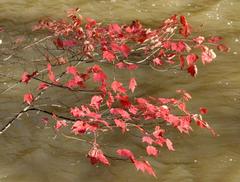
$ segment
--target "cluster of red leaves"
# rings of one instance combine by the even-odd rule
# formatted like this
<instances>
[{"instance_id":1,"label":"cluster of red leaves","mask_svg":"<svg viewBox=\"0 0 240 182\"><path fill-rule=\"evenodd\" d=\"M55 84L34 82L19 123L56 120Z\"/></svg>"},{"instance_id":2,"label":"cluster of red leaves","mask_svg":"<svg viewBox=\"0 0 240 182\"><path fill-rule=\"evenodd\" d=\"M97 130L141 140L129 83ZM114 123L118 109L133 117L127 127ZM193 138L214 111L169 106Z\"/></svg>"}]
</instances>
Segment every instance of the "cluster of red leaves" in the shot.
<instances>
[{"instance_id":1,"label":"cluster of red leaves","mask_svg":"<svg viewBox=\"0 0 240 182\"><path fill-rule=\"evenodd\" d=\"M63 20L42 20L33 29L49 29L55 36L53 42L57 48L63 51L70 51L82 56L87 60L98 63L83 70L65 61L66 68L65 73L71 77L63 82L57 79L50 63L47 64L47 70L48 80L40 83L37 90L40 91L48 89L50 85L73 90L88 88L86 81L92 81L97 84L97 94L93 94L89 102L81 105L72 107L69 112L70 118L74 117L74 122L70 125L72 133L80 137L86 134L92 134L93 138L92 146L88 154L88 157L92 164L101 163L105 165L110 165L108 158L104 154L97 142L97 135L101 133L120 129L123 134L131 129L137 130L141 135L141 142L146 144L146 155L157 157L160 149L165 146L169 151L174 151L173 143L169 138L165 137L165 131L164 126L171 126L180 132L188 134L192 129L191 125L194 121L200 128L206 128L213 131L207 123L202 119L202 115L207 113L207 108L200 108L200 114L191 114L187 108L186 104L191 98L190 94L183 90L178 90L180 98L171 98L139 97L131 95L135 92L137 82L134 77L130 78L128 84L115 80L110 80L99 64L103 62L113 65L114 69L124 69L132 71L138 68L142 63L146 63L158 69L167 64L169 65L178 64L180 69L186 69L189 74L196 77L197 71L197 64L200 58L202 63L205 64L212 62L216 55L213 49L208 47L208 43L213 44L221 51L228 51L228 48L218 42L222 39L218 37L207 38L200 36L189 39L192 29L183 15L179 19L176 15L169 19L165 20L161 26L155 29L144 28L139 21L134 21L129 25L120 25L116 23L107 25L103 25L90 18L83 19L77 9L68 11L68 17L71 21ZM154 176L156 175L149 162L143 159L139 160L135 156L129 149L119 149L115 152L121 157L129 159L137 169ZM32 78L37 78L39 73L35 72L31 74L24 72L20 82L29 83ZM64 126L68 126L66 120L59 120L57 116L53 114L53 118L56 122L55 128L58 130ZM24 101L31 106L34 96L30 93L24 95ZM173 39L175 33L180 33L184 38L183 40ZM154 124L151 129L146 129L145 124ZM136 54L142 58L142 60L137 60ZM201 55L195 54L196 50L200 51Z\"/></svg>"},{"instance_id":2,"label":"cluster of red leaves","mask_svg":"<svg viewBox=\"0 0 240 182\"><path fill-rule=\"evenodd\" d=\"M68 12L69 21L63 20L43 20L34 26L33 30L46 29L54 33L57 38L53 41L57 47L63 49L78 49L78 54L87 56L94 61L98 61L102 59L115 64L123 68L127 67L120 63L124 62L122 61L134 64L142 63L144 62L160 69L164 66L178 64L181 69L186 69L189 74L193 76L197 76L197 64L200 58L203 64L212 62L217 57L213 49L208 47L214 45L219 51L226 52L230 50L220 42L222 38L217 36L213 37L205 37L201 36L189 38L192 32L192 28L189 24L184 16L180 16L180 19L175 15L163 22L162 25L154 29L146 28L138 21L134 21L129 25L120 25L116 23L107 25L103 25L95 20L88 18L84 19L81 15L78 14L79 8ZM185 39L175 39L173 35L179 32ZM137 54L139 57L148 59L138 61L135 56ZM201 52L201 55L197 55L196 52Z\"/></svg>"}]
</instances>

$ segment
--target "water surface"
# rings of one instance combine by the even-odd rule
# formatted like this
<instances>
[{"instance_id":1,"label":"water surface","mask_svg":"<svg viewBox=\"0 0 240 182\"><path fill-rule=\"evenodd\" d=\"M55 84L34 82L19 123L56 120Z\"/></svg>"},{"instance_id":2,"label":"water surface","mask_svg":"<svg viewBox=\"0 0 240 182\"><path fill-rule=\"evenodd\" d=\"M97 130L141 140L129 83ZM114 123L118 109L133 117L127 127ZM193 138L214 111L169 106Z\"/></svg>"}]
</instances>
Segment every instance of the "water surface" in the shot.
<instances>
[{"instance_id":1,"label":"water surface","mask_svg":"<svg viewBox=\"0 0 240 182\"><path fill-rule=\"evenodd\" d=\"M179 88L187 89L192 94L193 100L189 107L196 112L199 106L204 106L210 109L207 118L218 133L220 137L212 137L209 132L197 128L188 136L181 136L174 132L170 137L174 138L176 152L162 151L157 159L151 161L158 175L157 179L136 171L131 164L119 161L113 161L110 168L91 166L85 156L87 149L85 145L77 141L68 139L56 134L49 128L45 128L40 124L38 115L31 117L24 116L11 127L8 132L0 136L0 182L10 182L75 181L103 182L114 181L124 182L145 181L160 181L169 182L176 181L193 182L197 181L210 182L214 181L223 182L240 182L240 64L239 59L240 49L240 0L234 0L156 0L116 0L102 1L92 0L88 1L84 0L20 0L0 0L0 25L4 26L9 33L0 36L3 41L1 46L8 45L9 39L14 40L16 36L24 34L30 39L34 37L41 37L42 35L30 34L32 24L41 18L46 16L63 17L64 11L71 7L79 7L83 15L92 17L104 22L129 22L134 19L140 19L145 25L156 26L164 19L173 14L185 14L197 32L203 32L203 35L216 35L224 36L226 42L231 48L230 54L219 54L215 62L205 67L200 67L198 76L195 80L184 74L164 73L154 72L148 68L141 70L135 74L139 79L139 95L170 96ZM4 90L15 83L13 79L18 80L23 70L34 68L36 64L30 63L19 65L17 60L10 59L8 62L0 60L0 91ZM0 117L4 122L21 108L22 95L25 91L22 86L18 86L0 95ZM127 140L135 144L125 143L141 154L142 147L135 137L125 136ZM122 139L116 135L112 140L117 142ZM30 59L36 56L29 53L26 57ZM55 96L62 96L64 93L59 93ZM10 77L3 77L4 73ZM1 59L5 58L1 54Z\"/></svg>"}]
</instances>

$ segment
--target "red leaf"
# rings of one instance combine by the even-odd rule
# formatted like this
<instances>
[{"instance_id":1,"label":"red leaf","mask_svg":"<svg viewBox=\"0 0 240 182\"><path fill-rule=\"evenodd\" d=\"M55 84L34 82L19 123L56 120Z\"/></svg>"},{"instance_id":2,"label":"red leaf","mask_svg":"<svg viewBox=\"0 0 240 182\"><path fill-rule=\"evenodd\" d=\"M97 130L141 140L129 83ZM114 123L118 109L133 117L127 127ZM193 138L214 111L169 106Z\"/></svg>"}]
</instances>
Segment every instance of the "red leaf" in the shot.
<instances>
[{"instance_id":1,"label":"red leaf","mask_svg":"<svg viewBox=\"0 0 240 182\"><path fill-rule=\"evenodd\" d=\"M115 65L118 69L123 69L127 68L128 64L127 64L123 62L120 62Z\"/></svg>"},{"instance_id":2,"label":"red leaf","mask_svg":"<svg viewBox=\"0 0 240 182\"><path fill-rule=\"evenodd\" d=\"M121 49L121 48L118 44L114 43L111 43L111 49L114 51L120 51Z\"/></svg>"},{"instance_id":3,"label":"red leaf","mask_svg":"<svg viewBox=\"0 0 240 182\"><path fill-rule=\"evenodd\" d=\"M147 162L149 161L140 161L136 160L135 159L134 164L137 169L137 170L141 170L143 172L147 172L148 174L153 176L156 177L156 175L153 169L149 163Z\"/></svg>"},{"instance_id":4,"label":"red leaf","mask_svg":"<svg viewBox=\"0 0 240 182\"><path fill-rule=\"evenodd\" d=\"M98 65L95 65L93 66L89 68L88 67L88 72L99 73L97 72L102 72L102 68Z\"/></svg>"},{"instance_id":5,"label":"red leaf","mask_svg":"<svg viewBox=\"0 0 240 182\"><path fill-rule=\"evenodd\" d=\"M138 65L134 64L127 64L123 62L120 62L115 65L118 69L127 69L131 71L136 70L138 67Z\"/></svg>"},{"instance_id":6,"label":"red leaf","mask_svg":"<svg viewBox=\"0 0 240 182\"><path fill-rule=\"evenodd\" d=\"M71 129L72 129L72 131L75 135L79 134L83 134L84 133L89 129L89 126L86 122L79 120L77 121L73 124L73 125Z\"/></svg>"},{"instance_id":7,"label":"red leaf","mask_svg":"<svg viewBox=\"0 0 240 182\"><path fill-rule=\"evenodd\" d=\"M178 108L182 111L186 113L188 113L188 111L186 109L186 104L182 102L179 102L178 104Z\"/></svg>"},{"instance_id":8,"label":"red leaf","mask_svg":"<svg viewBox=\"0 0 240 182\"><path fill-rule=\"evenodd\" d=\"M180 68L183 69L184 68L185 60L183 55L181 55L180 58Z\"/></svg>"},{"instance_id":9,"label":"red leaf","mask_svg":"<svg viewBox=\"0 0 240 182\"><path fill-rule=\"evenodd\" d=\"M181 21L182 26L179 30L180 34L181 34L185 37L187 37L191 34L191 30L192 28L191 27L186 20L185 16L181 16L180 19L180 23Z\"/></svg>"},{"instance_id":10,"label":"red leaf","mask_svg":"<svg viewBox=\"0 0 240 182\"><path fill-rule=\"evenodd\" d=\"M93 73L93 80L96 82L104 82L107 78L106 74L102 72L96 72L98 73Z\"/></svg>"},{"instance_id":11,"label":"red leaf","mask_svg":"<svg viewBox=\"0 0 240 182\"><path fill-rule=\"evenodd\" d=\"M166 139L166 141L165 141L168 149L171 151L175 151L175 148L174 150L173 145L171 141L172 140Z\"/></svg>"},{"instance_id":12,"label":"red leaf","mask_svg":"<svg viewBox=\"0 0 240 182\"><path fill-rule=\"evenodd\" d=\"M83 111L77 107L73 108L70 109L70 113L75 117L80 117L85 115Z\"/></svg>"},{"instance_id":13,"label":"red leaf","mask_svg":"<svg viewBox=\"0 0 240 182\"><path fill-rule=\"evenodd\" d=\"M111 32L115 32L119 34L121 34L122 31L120 26L116 23L114 24L109 25L109 31Z\"/></svg>"},{"instance_id":14,"label":"red leaf","mask_svg":"<svg viewBox=\"0 0 240 182\"><path fill-rule=\"evenodd\" d=\"M183 26L184 24L184 26L188 24L185 16L180 16L180 21Z\"/></svg>"},{"instance_id":15,"label":"red leaf","mask_svg":"<svg viewBox=\"0 0 240 182\"><path fill-rule=\"evenodd\" d=\"M103 58L110 62L111 62L115 59L115 55L111 52L109 51L103 51Z\"/></svg>"},{"instance_id":16,"label":"red leaf","mask_svg":"<svg viewBox=\"0 0 240 182\"><path fill-rule=\"evenodd\" d=\"M131 151L127 149L119 149L116 151L119 156L124 157L130 159L133 163L135 159L135 157Z\"/></svg>"},{"instance_id":17,"label":"red leaf","mask_svg":"<svg viewBox=\"0 0 240 182\"><path fill-rule=\"evenodd\" d=\"M162 138L162 137L165 132L165 131L163 128L162 130L160 126L156 126L154 132L153 131L153 136L158 139L158 138Z\"/></svg>"},{"instance_id":18,"label":"red leaf","mask_svg":"<svg viewBox=\"0 0 240 182\"><path fill-rule=\"evenodd\" d=\"M73 75L76 75L78 72L77 68L74 66L69 66L66 68L66 72Z\"/></svg>"},{"instance_id":19,"label":"red leaf","mask_svg":"<svg viewBox=\"0 0 240 182\"><path fill-rule=\"evenodd\" d=\"M77 42L74 40L63 40L62 42L62 46L65 47L73 47L77 45Z\"/></svg>"},{"instance_id":20,"label":"red leaf","mask_svg":"<svg viewBox=\"0 0 240 182\"><path fill-rule=\"evenodd\" d=\"M107 159L104 155L101 149L96 148L98 147L94 147L89 151L88 155L88 159L89 157L92 165L93 163L93 165L97 163L101 163L105 165L110 165L109 161Z\"/></svg>"},{"instance_id":21,"label":"red leaf","mask_svg":"<svg viewBox=\"0 0 240 182\"><path fill-rule=\"evenodd\" d=\"M30 93L26 93L24 96L24 102L30 105L32 103L33 99L33 95Z\"/></svg>"},{"instance_id":22,"label":"red leaf","mask_svg":"<svg viewBox=\"0 0 240 182\"><path fill-rule=\"evenodd\" d=\"M207 108L200 107L200 113L203 114L207 114L208 110Z\"/></svg>"},{"instance_id":23,"label":"red leaf","mask_svg":"<svg viewBox=\"0 0 240 182\"><path fill-rule=\"evenodd\" d=\"M57 38L57 39L53 41L56 46L60 48L63 48L63 41L59 38Z\"/></svg>"},{"instance_id":24,"label":"red leaf","mask_svg":"<svg viewBox=\"0 0 240 182\"><path fill-rule=\"evenodd\" d=\"M27 73L29 72L24 72L21 77L21 82L26 83L27 84L30 80L31 78L29 74Z\"/></svg>"},{"instance_id":25,"label":"red leaf","mask_svg":"<svg viewBox=\"0 0 240 182\"><path fill-rule=\"evenodd\" d=\"M126 90L122 85L122 83L117 81L113 81L111 85L112 90L115 92L125 93L126 91Z\"/></svg>"},{"instance_id":26,"label":"red leaf","mask_svg":"<svg viewBox=\"0 0 240 182\"><path fill-rule=\"evenodd\" d=\"M121 45L120 49L122 54L123 54L125 58L126 56L126 59L131 51L129 47L125 44L123 44L124 45Z\"/></svg>"},{"instance_id":27,"label":"red leaf","mask_svg":"<svg viewBox=\"0 0 240 182\"><path fill-rule=\"evenodd\" d=\"M131 71L136 70L138 67L138 65L136 64L128 64L127 69Z\"/></svg>"},{"instance_id":28,"label":"red leaf","mask_svg":"<svg viewBox=\"0 0 240 182\"><path fill-rule=\"evenodd\" d=\"M193 65L189 66L187 70L189 74L190 72L191 76L196 77L197 73L198 69L197 71L197 66L196 65Z\"/></svg>"},{"instance_id":29,"label":"red leaf","mask_svg":"<svg viewBox=\"0 0 240 182\"><path fill-rule=\"evenodd\" d=\"M137 115L138 108L133 105L132 104L129 108L129 112L135 115L136 113Z\"/></svg>"},{"instance_id":30,"label":"red leaf","mask_svg":"<svg viewBox=\"0 0 240 182\"><path fill-rule=\"evenodd\" d=\"M210 37L208 40L209 43L217 43L222 40L222 37L218 36L212 36L214 37Z\"/></svg>"},{"instance_id":31,"label":"red leaf","mask_svg":"<svg viewBox=\"0 0 240 182\"><path fill-rule=\"evenodd\" d=\"M54 128L57 130L58 130L64 126L67 126L67 124L65 120L58 120L57 119L56 124Z\"/></svg>"},{"instance_id":32,"label":"red leaf","mask_svg":"<svg viewBox=\"0 0 240 182\"><path fill-rule=\"evenodd\" d=\"M30 79L38 74L38 72L36 71L31 74L27 73L29 72L24 72L21 77L21 80L20 81L27 84L30 80Z\"/></svg>"},{"instance_id":33,"label":"red leaf","mask_svg":"<svg viewBox=\"0 0 240 182\"><path fill-rule=\"evenodd\" d=\"M131 78L129 84L129 88L132 92L133 93L137 85L137 83L135 79L136 78Z\"/></svg>"},{"instance_id":34,"label":"red leaf","mask_svg":"<svg viewBox=\"0 0 240 182\"><path fill-rule=\"evenodd\" d=\"M95 96L92 97L90 106L96 109L97 110L99 110L100 106L103 101L103 98L100 96L95 95Z\"/></svg>"},{"instance_id":35,"label":"red leaf","mask_svg":"<svg viewBox=\"0 0 240 182\"><path fill-rule=\"evenodd\" d=\"M151 155L156 157L158 154L158 150L153 146L147 146L146 149L148 155Z\"/></svg>"},{"instance_id":36,"label":"red leaf","mask_svg":"<svg viewBox=\"0 0 240 182\"><path fill-rule=\"evenodd\" d=\"M154 58L153 61L154 65L160 66L163 65L164 62L158 58Z\"/></svg>"},{"instance_id":37,"label":"red leaf","mask_svg":"<svg viewBox=\"0 0 240 182\"><path fill-rule=\"evenodd\" d=\"M118 119L114 119L114 121L117 127L120 127L122 129L122 133L124 133L126 130L126 125L125 121Z\"/></svg>"},{"instance_id":38,"label":"red leaf","mask_svg":"<svg viewBox=\"0 0 240 182\"><path fill-rule=\"evenodd\" d=\"M172 42L171 45L171 49L174 51L178 52L182 52L186 50L186 45L181 41L177 42L178 43Z\"/></svg>"},{"instance_id":39,"label":"red leaf","mask_svg":"<svg viewBox=\"0 0 240 182\"><path fill-rule=\"evenodd\" d=\"M129 108L131 105L131 101L130 103L128 95L123 95L117 94L115 97L116 99L120 101L121 105L125 108Z\"/></svg>"},{"instance_id":40,"label":"red leaf","mask_svg":"<svg viewBox=\"0 0 240 182\"><path fill-rule=\"evenodd\" d=\"M198 56L196 54L192 53L193 54L189 54L186 58L187 62L187 64L190 66L196 63L196 62L198 58Z\"/></svg>"},{"instance_id":41,"label":"red leaf","mask_svg":"<svg viewBox=\"0 0 240 182\"><path fill-rule=\"evenodd\" d=\"M152 144L154 140L150 137L149 136L146 136L142 137L142 142L143 142L147 143L151 145Z\"/></svg>"},{"instance_id":42,"label":"red leaf","mask_svg":"<svg viewBox=\"0 0 240 182\"><path fill-rule=\"evenodd\" d=\"M86 29L89 29L96 25L97 22L95 22L97 21L91 18L88 17L86 18L87 24L85 25Z\"/></svg>"},{"instance_id":43,"label":"red leaf","mask_svg":"<svg viewBox=\"0 0 240 182\"><path fill-rule=\"evenodd\" d=\"M41 82L39 85L37 90L43 90L48 88L48 84Z\"/></svg>"},{"instance_id":44,"label":"red leaf","mask_svg":"<svg viewBox=\"0 0 240 182\"><path fill-rule=\"evenodd\" d=\"M219 44L217 47L217 49L221 52L229 52L230 49L226 46L222 44Z\"/></svg>"},{"instance_id":45,"label":"red leaf","mask_svg":"<svg viewBox=\"0 0 240 182\"><path fill-rule=\"evenodd\" d=\"M108 98L106 102L106 103L108 107L108 108L112 108L111 107L114 102L114 98L111 92L108 92Z\"/></svg>"},{"instance_id":46,"label":"red leaf","mask_svg":"<svg viewBox=\"0 0 240 182\"><path fill-rule=\"evenodd\" d=\"M198 119L196 119L196 121L197 125L201 128L207 128L208 126L208 125L205 121Z\"/></svg>"},{"instance_id":47,"label":"red leaf","mask_svg":"<svg viewBox=\"0 0 240 182\"><path fill-rule=\"evenodd\" d=\"M111 48L113 51L117 51L122 53L125 58L126 56L126 59L131 51L129 47L125 44L122 44L120 47L118 44L114 43L111 44Z\"/></svg>"},{"instance_id":48,"label":"red leaf","mask_svg":"<svg viewBox=\"0 0 240 182\"><path fill-rule=\"evenodd\" d=\"M52 82L57 83L55 76L55 75L52 70L51 68L52 68L50 63L47 65L48 75L49 78Z\"/></svg>"},{"instance_id":49,"label":"red leaf","mask_svg":"<svg viewBox=\"0 0 240 182\"><path fill-rule=\"evenodd\" d=\"M112 108L111 110L110 108L110 113L114 115L121 115L121 117L126 119L130 119L130 116L128 112L120 108Z\"/></svg>"}]
</instances>

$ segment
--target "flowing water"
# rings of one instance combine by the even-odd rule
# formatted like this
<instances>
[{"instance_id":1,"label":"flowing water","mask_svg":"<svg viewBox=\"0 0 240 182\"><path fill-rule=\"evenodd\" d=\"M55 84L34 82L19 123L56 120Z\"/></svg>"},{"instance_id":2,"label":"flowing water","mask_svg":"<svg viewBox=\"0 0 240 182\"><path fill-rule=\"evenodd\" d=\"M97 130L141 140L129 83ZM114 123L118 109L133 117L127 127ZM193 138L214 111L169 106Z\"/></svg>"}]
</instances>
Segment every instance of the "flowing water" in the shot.
<instances>
[{"instance_id":1,"label":"flowing water","mask_svg":"<svg viewBox=\"0 0 240 182\"><path fill-rule=\"evenodd\" d=\"M91 166L85 157L86 147L78 141L66 139L60 135L55 136L54 132L50 129L42 127L38 120L39 116L24 117L18 121L4 134L0 136L0 182L63 182L67 181L72 182L78 181L101 182L115 181L124 182L160 181L169 182L177 181L190 182L240 182L240 59L240 0L130 0L67 0L0 0L0 25L5 27L9 33L0 35L0 39L4 42L0 46L7 45L9 40L15 36L23 34L28 35L31 25L39 19L47 16L62 17L65 10L71 7L80 7L82 15L92 17L104 22L128 22L134 19L138 19L150 26L157 26L161 20L173 14L185 14L193 26L204 35L219 35L225 37L225 41L232 50L227 54L219 54L215 62L205 67L200 67L198 76L195 80L186 74L154 72L146 68L136 73L139 80L139 88L145 88L137 92L138 95L156 95L171 96L179 87L187 90L193 95L193 100L189 107L196 112L199 106L204 106L210 109L207 119L218 133L219 137L212 137L210 133L204 130L196 128L189 136L180 136L174 133L168 137L174 138L176 152L162 151L157 159L151 161L158 175L157 179L136 171L132 164L120 161L113 161L111 167L107 168L101 166L97 167ZM21 108L22 95L25 91L23 87L18 86L0 95L0 117L3 122L8 119ZM33 64L22 65L9 61L0 60L0 89L1 91L15 84L13 80L1 75L9 75L17 80L24 69L29 69ZM125 144L141 154L143 149L134 137L128 136ZM116 143L120 140L119 135L110 139ZM35 56L30 54L25 56L31 58Z\"/></svg>"}]
</instances>

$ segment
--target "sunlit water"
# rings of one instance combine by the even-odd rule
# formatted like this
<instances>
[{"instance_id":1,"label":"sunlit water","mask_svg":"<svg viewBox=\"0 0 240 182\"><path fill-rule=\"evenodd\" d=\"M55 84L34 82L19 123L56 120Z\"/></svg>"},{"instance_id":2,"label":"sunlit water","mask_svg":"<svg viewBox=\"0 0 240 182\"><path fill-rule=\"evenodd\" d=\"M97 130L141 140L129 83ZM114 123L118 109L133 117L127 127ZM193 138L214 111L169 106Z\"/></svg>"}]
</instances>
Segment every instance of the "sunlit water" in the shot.
<instances>
[{"instance_id":1,"label":"sunlit water","mask_svg":"<svg viewBox=\"0 0 240 182\"><path fill-rule=\"evenodd\" d=\"M154 72L148 68L135 72L139 80L139 88L138 95L173 96L177 88L183 88L192 93L193 101L189 106L193 111L197 111L199 106L204 106L210 109L207 118L220 137L212 137L209 132L197 128L188 136L181 136L175 133L170 134L169 138L174 138L176 152L162 150L158 158L150 161L157 171L158 178L156 179L136 171L132 164L120 161L112 161L112 165L108 168L101 166L97 167L91 166L85 156L87 149L85 145L77 141L67 139L59 135L56 136L52 129L43 127L39 122L40 116L24 116L11 127L8 132L0 136L0 182L42 182L69 181L110 182L159 181L170 182L174 181L193 182L209 182L213 181L224 182L240 182L240 61L239 57L240 51L240 0L234 0L151 0L111 0L107 1L63 0L0 0L0 25L5 27L10 35L2 34L0 38L3 42L2 46L15 36L28 33L32 24L42 17L50 16L62 17L65 10L71 7L80 7L82 15L92 17L104 22L128 22L134 19L140 19L145 25L156 26L163 19L173 14L185 14L198 32L203 32L203 35L220 35L225 37L225 41L232 50L227 54L219 54L215 62L208 66L200 68L198 77L194 79L186 74L178 73L164 73ZM22 95L25 91L22 85L0 95L0 119L6 120L21 108ZM18 80L23 70L28 69L35 64L20 65L0 60L0 89L1 91L15 84L13 80L1 75L6 74ZM126 145L142 154L143 147L139 144L138 139L131 136L126 136ZM114 145L122 139L118 136L110 139L116 142L105 141ZM26 55L31 59L35 55ZM59 96L64 95L59 92Z\"/></svg>"}]
</instances>

